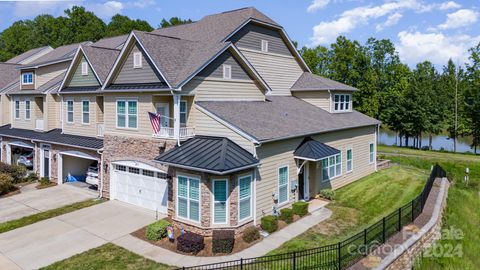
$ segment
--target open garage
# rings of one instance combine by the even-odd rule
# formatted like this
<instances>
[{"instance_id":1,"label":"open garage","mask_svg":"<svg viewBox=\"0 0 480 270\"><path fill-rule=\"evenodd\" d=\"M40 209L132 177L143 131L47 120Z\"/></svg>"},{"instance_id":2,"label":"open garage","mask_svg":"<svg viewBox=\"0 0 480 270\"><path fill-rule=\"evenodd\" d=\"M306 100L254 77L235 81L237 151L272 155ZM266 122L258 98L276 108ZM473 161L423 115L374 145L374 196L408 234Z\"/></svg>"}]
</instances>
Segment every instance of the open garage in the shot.
<instances>
[{"instance_id":1,"label":"open garage","mask_svg":"<svg viewBox=\"0 0 480 270\"><path fill-rule=\"evenodd\" d=\"M25 166L28 170L34 170L35 166L35 147L33 144L21 141L12 141L7 144L7 163Z\"/></svg>"},{"instance_id":2,"label":"open garage","mask_svg":"<svg viewBox=\"0 0 480 270\"><path fill-rule=\"evenodd\" d=\"M99 182L99 165L100 161L97 157L78 151L66 151L58 153L58 178L59 184L64 183L84 183L87 185L98 186Z\"/></svg>"}]
</instances>

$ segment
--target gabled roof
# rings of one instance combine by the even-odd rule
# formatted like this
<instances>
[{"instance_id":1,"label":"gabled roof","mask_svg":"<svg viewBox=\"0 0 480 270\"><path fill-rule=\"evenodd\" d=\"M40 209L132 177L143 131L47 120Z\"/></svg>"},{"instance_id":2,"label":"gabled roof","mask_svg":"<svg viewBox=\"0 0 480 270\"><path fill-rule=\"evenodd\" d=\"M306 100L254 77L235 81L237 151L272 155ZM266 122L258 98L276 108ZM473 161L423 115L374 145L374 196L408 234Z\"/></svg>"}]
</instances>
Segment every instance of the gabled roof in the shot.
<instances>
[{"instance_id":1,"label":"gabled roof","mask_svg":"<svg viewBox=\"0 0 480 270\"><path fill-rule=\"evenodd\" d=\"M0 92L4 88L15 82L13 81L19 80L20 73L18 69L17 69L20 65L8 63L0 63Z\"/></svg>"},{"instance_id":2,"label":"gabled roof","mask_svg":"<svg viewBox=\"0 0 480 270\"><path fill-rule=\"evenodd\" d=\"M310 137L306 137L294 152L294 157L306 160L317 161L340 153L341 151L335 148L329 146L321 142L315 140Z\"/></svg>"},{"instance_id":3,"label":"gabled roof","mask_svg":"<svg viewBox=\"0 0 480 270\"><path fill-rule=\"evenodd\" d=\"M353 87L333 80L320 76L308 72L304 72L298 80L294 84L291 88L291 91L299 91L322 90L336 90L353 91L357 91L358 89Z\"/></svg>"},{"instance_id":4,"label":"gabled roof","mask_svg":"<svg viewBox=\"0 0 480 270\"><path fill-rule=\"evenodd\" d=\"M227 138L219 137L198 136L188 140L169 151L155 158L155 160L163 164L170 165L176 167L183 168L215 174L222 175L254 167L258 165L259 161L250 153Z\"/></svg>"},{"instance_id":5,"label":"gabled roof","mask_svg":"<svg viewBox=\"0 0 480 270\"><path fill-rule=\"evenodd\" d=\"M71 60L73 57L79 45L86 45L92 43L88 41L89 42L85 42L61 46L48 53L32 62L27 65L22 66L20 69L27 69L38 68L44 66Z\"/></svg>"},{"instance_id":6,"label":"gabled roof","mask_svg":"<svg viewBox=\"0 0 480 270\"><path fill-rule=\"evenodd\" d=\"M43 52L44 53L43 51L49 50L53 50L54 49L49 46L45 46L43 47L35 48L16 56L6 61L6 63L19 64L28 64L29 62L28 60L38 54Z\"/></svg>"},{"instance_id":7,"label":"gabled roof","mask_svg":"<svg viewBox=\"0 0 480 270\"><path fill-rule=\"evenodd\" d=\"M298 98L290 96L268 96L266 101L196 101L196 107L218 121L222 121L261 143L266 142L323 133L358 127L378 125L380 122L359 112L354 111L347 113L330 113L316 106L306 102Z\"/></svg>"},{"instance_id":8,"label":"gabled roof","mask_svg":"<svg viewBox=\"0 0 480 270\"><path fill-rule=\"evenodd\" d=\"M114 49L122 49L122 48L128 37L128 35L120 35L122 36L118 36L106 38L101 39L91 45L91 46L96 47Z\"/></svg>"}]
</instances>

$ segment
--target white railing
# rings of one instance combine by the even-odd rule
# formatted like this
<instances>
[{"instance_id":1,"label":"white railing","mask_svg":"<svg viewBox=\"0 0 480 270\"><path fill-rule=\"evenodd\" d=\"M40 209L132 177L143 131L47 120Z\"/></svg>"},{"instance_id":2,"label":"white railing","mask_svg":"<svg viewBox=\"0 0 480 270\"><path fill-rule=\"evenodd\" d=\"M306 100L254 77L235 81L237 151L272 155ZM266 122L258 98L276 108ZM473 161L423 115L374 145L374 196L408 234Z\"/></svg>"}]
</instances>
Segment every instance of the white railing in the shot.
<instances>
[{"instance_id":1,"label":"white railing","mask_svg":"<svg viewBox=\"0 0 480 270\"><path fill-rule=\"evenodd\" d=\"M44 120L42 119L36 119L36 123L35 128L37 130L44 130Z\"/></svg>"},{"instance_id":2,"label":"white railing","mask_svg":"<svg viewBox=\"0 0 480 270\"><path fill-rule=\"evenodd\" d=\"M153 136L157 138L166 138L173 139L175 138L174 129L175 128L165 127L161 127L158 133L154 134ZM180 139L190 138L195 136L194 128L188 127L180 127L179 134Z\"/></svg>"},{"instance_id":3,"label":"white railing","mask_svg":"<svg viewBox=\"0 0 480 270\"><path fill-rule=\"evenodd\" d=\"M103 123L101 124L97 124L97 136L102 137L104 136L105 131L105 127Z\"/></svg>"}]
</instances>

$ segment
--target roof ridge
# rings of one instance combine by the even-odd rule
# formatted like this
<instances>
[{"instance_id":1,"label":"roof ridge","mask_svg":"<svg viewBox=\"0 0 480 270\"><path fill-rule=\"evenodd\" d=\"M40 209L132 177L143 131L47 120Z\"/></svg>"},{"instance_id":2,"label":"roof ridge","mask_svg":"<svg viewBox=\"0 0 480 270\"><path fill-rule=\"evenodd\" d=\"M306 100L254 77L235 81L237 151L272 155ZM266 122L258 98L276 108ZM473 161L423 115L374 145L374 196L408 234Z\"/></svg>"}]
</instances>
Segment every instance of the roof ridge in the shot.
<instances>
[{"instance_id":1,"label":"roof ridge","mask_svg":"<svg viewBox=\"0 0 480 270\"><path fill-rule=\"evenodd\" d=\"M114 51L118 51L118 52L122 50L114 48L109 48L98 46L92 45L88 45L84 47L89 47L97 49L110 50ZM81 45L82 47L84 46L82 45Z\"/></svg>"}]
</instances>

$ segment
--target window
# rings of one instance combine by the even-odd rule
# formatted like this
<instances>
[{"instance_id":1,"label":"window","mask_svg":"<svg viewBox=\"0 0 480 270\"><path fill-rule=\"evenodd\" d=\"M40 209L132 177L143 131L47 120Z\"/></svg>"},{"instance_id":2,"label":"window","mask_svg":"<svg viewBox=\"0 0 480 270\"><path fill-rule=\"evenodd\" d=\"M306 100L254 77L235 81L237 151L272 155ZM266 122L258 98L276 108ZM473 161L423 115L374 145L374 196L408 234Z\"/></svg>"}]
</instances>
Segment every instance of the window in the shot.
<instances>
[{"instance_id":1,"label":"window","mask_svg":"<svg viewBox=\"0 0 480 270\"><path fill-rule=\"evenodd\" d=\"M200 206L199 202L200 198L200 180L198 179L188 177L178 176L177 179L177 215L183 218L198 222L200 221Z\"/></svg>"},{"instance_id":2,"label":"window","mask_svg":"<svg viewBox=\"0 0 480 270\"><path fill-rule=\"evenodd\" d=\"M375 161L375 148L374 143L370 143L369 148L369 162L372 163Z\"/></svg>"},{"instance_id":3,"label":"window","mask_svg":"<svg viewBox=\"0 0 480 270\"><path fill-rule=\"evenodd\" d=\"M269 50L269 42L266 40L261 40L261 51L264 52L268 52Z\"/></svg>"},{"instance_id":4,"label":"window","mask_svg":"<svg viewBox=\"0 0 480 270\"><path fill-rule=\"evenodd\" d=\"M31 72L27 72L29 73L23 73L22 76L22 85L29 85L33 84L33 73Z\"/></svg>"},{"instance_id":5,"label":"window","mask_svg":"<svg viewBox=\"0 0 480 270\"><path fill-rule=\"evenodd\" d=\"M133 57L133 62L134 68L142 68L142 53L140 52L134 52Z\"/></svg>"},{"instance_id":6,"label":"window","mask_svg":"<svg viewBox=\"0 0 480 270\"><path fill-rule=\"evenodd\" d=\"M338 155L331 156L322 160L322 179L325 180L330 180L341 175L342 171L341 167L342 163L341 162L341 154L336 154Z\"/></svg>"},{"instance_id":7,"label":"window","mask_svg":"<svg viewBox=\"0 0 480 270\"><path fill-rule=\"evenodd\" d=\"M117 127L122 128L131 128L133 129L137 128L137 101L131 100L118 100L117 103Z\"/></svg>"},{"instance_id":8,"label":"window","mask_svg":"<svg viewBox=\"0 0 480 270\"><path fill-rule=\"evenodd\" d=\"M128 170L129 173L136 174L140 174L140 169L136 168L129 167Z\"/></svg>"},{"instance_id":9,"label":"window","mask_svg":"<svg viewBox=\"0 0 480 270\"><path fill-rule=\"evenodd\" d=\"M180 123L181 127L185 127L187 122L187 102L185 101L180 101Z\"/></svg>"},{"instance_id":10,"label":"window","mask_svg":"<svg viewBox=\"0 0 480 270\"><path fill-rule=\"evenodd\" d=\"M280 204L284 203L288 201L288 175L288 166L283 167L279 168L278 173L279 188L278 197L278 203Z\"/></svg>"},{"instance_id":11,"label":"window","mask_svg":"<svg viewBox=\"0 0 480 270\"><path fill-rule=\"evenodd\" d=\"M73 100L67 100L67 122L69 123L73 123L74 119L74 104Z\"/></svg>"},{"instance_id":12,"label":"window","mask_svg":"<svg viewBox=\"0 0 480 270\"><path fill-rule=\"evenodd\" d=\"M147 170L142 170L142 175L150 177L155 177L155 173L153 171Z\"/></svg>"},{"instance_id":13,"label":"window","mask_svg":"<svg viewBox=\"0 0 480 270\"><path fill-rule=\"evenodd\" d=\"M90 115L90 103L87 99L86 101L82 101L82 123L84 124L88 124L90 123L89 119Z\"/></svg>"},{"instance_id":14,"label":"window","mask_svg":"<svg viewBox=\"0 0 480 270\"><path fill-rule=\"evenodd\" d=\"M353 154L352 149L348 149L347 152L347 172L351 172L353 169Z\"/></svg>"},{"instance_id":15,"label":"window","mask_svg":"<svg viewBox=\"0 0 480 270\"><path fill-rule=\"evenodd\" d=\"M223 65L223 79L231 79L231 65Z\"/></svg>"},{"instance_id":16,"label":"window","mask_svg":"<svg viewBox=\"0 0 480 270\"><path fill-rule=\"evenodd\" d=\"M228 185L226 180L213 180L213 216L214 214L213 221L214 224L226 224L227 222L228 205L227 201L228 197Z\"/></svg>"},{"instance_id":17,"label":"window","mask_svg":"<svg viewBox=\"0 0 480 270\"><path fill-rule=\"evenodd\" d=\"M334 97L334 111L340 111L338 112L347 111L351 111L351 95L349 94L335 94Z\"/></svg>"},{"instance_id":18,"label":"window","mask_svg":"<svg viewBox=\"0 0 480 270\"><path fill-rule=\"evenodd\" d=\"M15 119L20 119L20 102L17 98L17 100L15 100L14 108L15 112Z\"/></svg>"},{"instance_id":19,"label":"window","mask_svg":"<svg viewBox=\"0 0 480 270\"><path fill-rule=\"evenodd\" d=\"M251 182L252 178L251 176L245 176L239 178L239 212L239 220L241 221L251 217L252 215L252 186L251 188L252 180Z\"/></svg>"},{"instance_id":20,"label":"window","mask_svg":"<svg viewBox=\"0 0 480 270\"><path fill-rule=\"evenodd\" d=\"M82 76L88 76L88 63L86 62L82 62L81 67L81 72Z\"/></svg>"},{"instance_id":21,"label":"window","mask_svg":"<svg viewBox=\"0 0 480 270\"><path fill-rule=\"evenodd\" d=\"M25 118L26 120L30 120L31 116L31 103L29 99L27 98L25 101Z\"/></svg>"},{"instance_id":22,"label":"window","mask_svg":"<svg viewBox=\"0 0 480 270\"><path fill-rule=\"evenodd\" d=\"M116 169L119 171L126 171L126 166L120 165L116 165Z\"/></svg>"}]
</instances>

